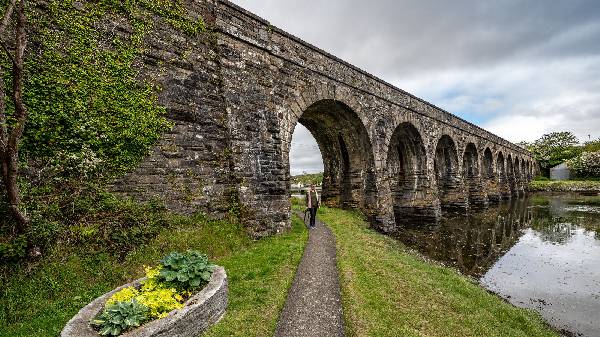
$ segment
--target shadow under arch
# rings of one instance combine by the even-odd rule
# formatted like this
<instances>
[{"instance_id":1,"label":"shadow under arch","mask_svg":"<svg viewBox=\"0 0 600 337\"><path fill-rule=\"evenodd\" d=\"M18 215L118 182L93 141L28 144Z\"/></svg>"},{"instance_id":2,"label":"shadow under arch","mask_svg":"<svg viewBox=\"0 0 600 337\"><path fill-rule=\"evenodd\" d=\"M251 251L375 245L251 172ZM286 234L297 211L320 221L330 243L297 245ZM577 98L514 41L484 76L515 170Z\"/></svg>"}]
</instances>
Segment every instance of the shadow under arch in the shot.
<instances>
[{"instance_id":1,"label":"shadow under arch","mask_svg":"<svg viewBox=\"0 0 600 337\"><path fill-rule=\"evenodd\" d=\"M505 158L502 152L500 151L497 156L497 160L496 163L497 167L496 172L497 172L499 188L501 198L506 199L510 198L511 194L510 191L509 176L507 175Z\"/></svg>"},{"instance_id":2,"label":"shadow under arch","mask_svg":"<svg viewBox=\"0 0 600 337\"><path fill-rule=\"evenodd\" d=\"M372 147L366 128L357 114L347 105L337 100L325 99L316 102L308 106L297 121L309 130L315 139L320 149L324 167L323 183L321 199L323 204L331 207L346 208L357 208L362 210L368 215L374 215L377 198L377 192L375 183L374 162ZM290 167L288 159L287 173L289 178Z\"/></svg>"},{"instance_id":3,"label":"shadow under arch","mask_svg":"<svg viewBox=\"0 0 600 337\"><path fill-rule=\"evenodd\" d=\"M479 207L487 205L487 196L484 192L479 164L479 153L474 143L468 143L465 148L463 155L463 171L462 175L465 187L466 187L468 194L469 205Z\"/></svg>"},{"instance_id":4,"label":"shadow under arch","mask_svg":"<svg viewBox=\"0 0 600 337\"><path fill-rule=\"evenodd\" d=\"M439 208L431 202L430 190L430 186L427 176L427 155L423 140L417 128L409 122L404 122L397 126L390 140L387 155L387 173L396 224L401 225L414 220L434 221L439 218Z\"/></svg>"},{"instance_id":5,"label":"shadow under arch","mask_svg":"<svg viewBox=\"0 0 600 337\"><path fill-rule=\"evenodd\" d=\"M483 154L483 158L482 162L483 164L482 175L481 177L484 183L483 184L487 191L488 202L492 203L496 203L501 199L500 194L498 182L496 175L497 170L494 169L494 163L492 151L489 147L486 147Z\"/></svg>"},{"instance_id":6,"label":"shadow under arch","mask_svg":"<svg viewBox=\"0 0 600 337\"><path fill-rule=\"evenodd\" d=\"M508 154L507 159L507 179L511 195L517 195L517 188L516 177L515 173L514 164L511 154Z\"/></svg>"},{"instance_id":7,"label":"shadow under arch","mask_svg":"<svg viewBox=\"0 0 600 337\"><path fill-rule=\"evenodd\" d=\"M458 164L458 155L455 143L451 137L447 135L442 135L438 141L436 146L434 162L435 177L436 177L438 189L438 194L442 209L450 211L463 210L467 208L468 204L463 191L463 185L461 179Z\"/></svg>"}]
</instances>

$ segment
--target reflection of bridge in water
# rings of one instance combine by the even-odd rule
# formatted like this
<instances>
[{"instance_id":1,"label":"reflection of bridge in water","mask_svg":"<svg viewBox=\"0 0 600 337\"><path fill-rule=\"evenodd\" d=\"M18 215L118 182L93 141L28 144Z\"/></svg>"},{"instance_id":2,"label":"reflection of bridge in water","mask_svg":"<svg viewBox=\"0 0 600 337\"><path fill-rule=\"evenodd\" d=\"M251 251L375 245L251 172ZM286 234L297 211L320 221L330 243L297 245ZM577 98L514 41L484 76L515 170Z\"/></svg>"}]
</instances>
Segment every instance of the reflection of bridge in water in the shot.
<instances>
[{"instance_id":1,"label":"reflection of bridge in water","mask_svg":"<svg viewBox=\"0 0 600 337\"><path fill-rule=\"evenodd\" d=\"M464 216L457 216L445 219L436 224L425 225L421 224L407 225L395 234L399 239L408 245L439 261L449 262L465 274L480 277L503 255L516 243L522 234L521 230L530 226L533 218L532 210L527 208L527 201L523 199L514 199L510 201L477 213Z\"/></svg>"}]
</instances>

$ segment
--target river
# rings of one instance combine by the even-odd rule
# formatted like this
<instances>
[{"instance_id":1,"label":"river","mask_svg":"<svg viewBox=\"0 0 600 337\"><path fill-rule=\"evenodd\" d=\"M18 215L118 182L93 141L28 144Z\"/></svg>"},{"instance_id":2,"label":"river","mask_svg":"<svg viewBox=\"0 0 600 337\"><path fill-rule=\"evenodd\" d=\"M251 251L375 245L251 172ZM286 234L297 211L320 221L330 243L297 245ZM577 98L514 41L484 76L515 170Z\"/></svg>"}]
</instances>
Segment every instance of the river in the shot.
<instances>
[{"instance_id":1,"label":"river","mask_svg":"<svg viewBox=\"0 0 600 337\"><path fill-rule=\"evenodd\" d=\"M407 245L434 259L457 268L463 273L476 278L481 285L517 306L537 310L553 327L576 336L600 337L600 196L534 194L524 198L508 201L481 211L473 211L466 215L451 215L436 224L405 225L395 236Z\"/></svg>"}]
</instances>

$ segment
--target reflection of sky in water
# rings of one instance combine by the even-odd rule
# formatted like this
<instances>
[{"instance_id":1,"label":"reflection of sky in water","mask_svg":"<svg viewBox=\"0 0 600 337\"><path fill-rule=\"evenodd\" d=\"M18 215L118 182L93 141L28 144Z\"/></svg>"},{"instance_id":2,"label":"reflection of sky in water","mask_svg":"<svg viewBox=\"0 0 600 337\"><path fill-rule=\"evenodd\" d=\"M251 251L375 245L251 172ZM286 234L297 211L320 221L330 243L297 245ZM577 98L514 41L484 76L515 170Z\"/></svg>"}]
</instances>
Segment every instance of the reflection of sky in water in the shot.
<instances>
[{"instance_id":1,"label":"reflection of sky in water","mask_svg":"<svg viewBox=\"0 0 600 337\"><path fill-rule=\"evenodd\" d=\"M568 233L568 238L559 243L550 239L545 231L539 232L529 228L519 240L481 279L481 283L488 288L506 298L513 304L537 309L553 325L582 333L587 336L600 336L600 243L595 237L595 232L564 224L557 224Z\"/></svg>"},{"instance_id":2,"label":"reflection of sky in water","mask_svg":"<svg viewBox=\"0 0 600 337\"><path fill-rule=\"evenodd\" d=\"M538 310L553 326L590 337L600 337L600 196L588 197L569 195L534 195L529 198L511 200L478 212L473 212L466 216L450 216L439 223L429 225L419 224L403 226L396 236L406 244L437 260L442 261L459 269L463 273L479 278L483 286L506 298L515 305Z\"/></svg>"},{"instance_id":3,"label":"reflection of sky in water","mask_svg":"<svg viewBox=\"0 0 600 337\"><path fill-rule=\"evenodd\" d=\"M600 214L600 207L596 206L582 205L578 205L574 206L567 206L563 208L564 211L569 212L578 212L591 213L595 213Z\"/></svg>"}]
</instances>

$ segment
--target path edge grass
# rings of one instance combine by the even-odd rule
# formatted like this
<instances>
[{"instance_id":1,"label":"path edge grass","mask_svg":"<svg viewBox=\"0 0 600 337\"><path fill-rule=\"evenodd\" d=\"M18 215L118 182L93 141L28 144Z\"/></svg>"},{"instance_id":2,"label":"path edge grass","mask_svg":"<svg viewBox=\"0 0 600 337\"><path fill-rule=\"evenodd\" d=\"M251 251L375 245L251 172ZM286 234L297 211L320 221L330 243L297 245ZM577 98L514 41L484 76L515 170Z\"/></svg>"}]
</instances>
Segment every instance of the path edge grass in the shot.
<instances>
[{"instance_id":1,"label":"path edge grass","mask_svg":"<svg viewBox=\"0 0 600 337\"><path fill-rule=\"evenodd\" d=\"M560 336L556 330L548 325L536 311L518 308L497 295L483 288L473 279L462 275L454 269L432 261L415 252L392 238L370 229L362 216L357 211L345 211L334 209L322 208L319 213L320 219L330 227L336 238L337 262L341 285L343 312L347 336L393 336L399 333L406 336ZM388 282L376 279L380 276L366 275L374 282L373 286L356 291L357 276L349 265L347 253L347 229L351 227L353 238L368 236L376 246L383 248L388 256L384 257L398 264L407 264L407 270L416 273L431 273L438 276L436 281L423 280L423 286L418 282L411 284L401 280L412 276L397 274L398 282ZM378 282L405 290L411 286L419 288L423 296L433 298L433 306L448 305L440 308L423 307L405 314L388 301L375 302ZM482 298L481 308L472 305L453 301L452 298L462 296L463 290L474 294L478 299ZM384 306L398 316L391 319L381 318L373 307ZM454 310L472 310L477 313L463 317L454 314ZM434 322L428 326L422 322L437 317L442 318L438 325ZM403 315L414 320L401 322L395 321ZM389 298L397 301L399 297L390 292ZM361 253L368 254L373 253L366 246ZM449 319L439 314L448 309ZM441 290L448 294L438 295L431 292ZM497 315L491 312L493 308L500 308ZM443 324L456 328L461 331L448 329ZM382 269L374 268L374 273L381 273ZM481 327L476 321L481 319ZM414 303L416 307L422 303ZM349 218L351 223L345 223Z\"/></svg>"}]
</instances>

